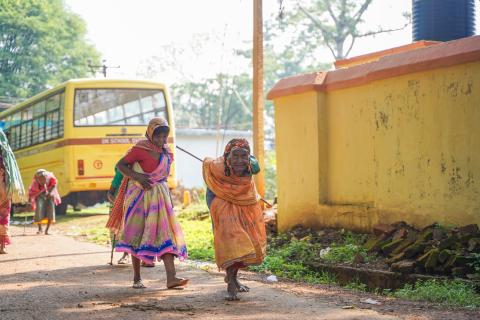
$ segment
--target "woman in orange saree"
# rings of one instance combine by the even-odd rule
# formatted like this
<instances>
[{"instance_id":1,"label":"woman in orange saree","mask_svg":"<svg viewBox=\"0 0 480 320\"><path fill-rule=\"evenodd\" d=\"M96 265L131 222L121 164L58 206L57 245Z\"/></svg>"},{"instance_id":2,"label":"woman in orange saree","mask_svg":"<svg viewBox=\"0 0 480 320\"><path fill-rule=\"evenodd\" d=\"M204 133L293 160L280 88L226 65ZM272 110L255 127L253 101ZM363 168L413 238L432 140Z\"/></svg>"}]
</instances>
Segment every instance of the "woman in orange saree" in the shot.
<instances>
[{"instance_id":1,"label":"woman in orange saree","mask_svg":"<svg viewBox=\"0 0 480 320\"><path fill-rule=\"evenodd\" d=\"M227 300L238 300L237 292L247 292L249 288L240 284L237 279L238 269L261 264L266 254L266 235L262 209L252 176L252 171L250 165L250 148L248 142L244 139L233 139L227 145L223 156L216 159L206 158L203 165L203 176L207 186L207 202L212 217L214 236L215 258L218 267L226 270Z\"/></svg>"}]
</instances>

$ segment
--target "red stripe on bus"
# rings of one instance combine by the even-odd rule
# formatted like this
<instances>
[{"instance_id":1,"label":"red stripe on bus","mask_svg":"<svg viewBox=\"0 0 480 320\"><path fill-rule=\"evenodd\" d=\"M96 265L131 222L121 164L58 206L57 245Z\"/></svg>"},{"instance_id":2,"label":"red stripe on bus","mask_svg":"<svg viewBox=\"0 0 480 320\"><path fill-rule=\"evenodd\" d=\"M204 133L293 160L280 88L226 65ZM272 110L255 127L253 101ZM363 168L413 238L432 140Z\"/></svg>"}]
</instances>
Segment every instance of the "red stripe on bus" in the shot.
<instances>
[{"instance_id":1,"label":"red stripe on bus","mask_svg":"<svg viewBox=\"0 0 480 320\"><path fill-rule=\"evenodd\" d=\"M144 138L128 137L121 138L115 137L107 137L105 138L84 138L66 139L56 142L37 147L30 147L31 149L23 151L19 150L14 152L16 157L16 158L20 158L40 153L41 152L48 151L62 147L69 146L92 145L106 145L123 144L127 144L134 145L137 141L145 139ZM175 139L171 137L168 137L167 142L170 143L174 143Z\"/></svg>"}]
</instances>

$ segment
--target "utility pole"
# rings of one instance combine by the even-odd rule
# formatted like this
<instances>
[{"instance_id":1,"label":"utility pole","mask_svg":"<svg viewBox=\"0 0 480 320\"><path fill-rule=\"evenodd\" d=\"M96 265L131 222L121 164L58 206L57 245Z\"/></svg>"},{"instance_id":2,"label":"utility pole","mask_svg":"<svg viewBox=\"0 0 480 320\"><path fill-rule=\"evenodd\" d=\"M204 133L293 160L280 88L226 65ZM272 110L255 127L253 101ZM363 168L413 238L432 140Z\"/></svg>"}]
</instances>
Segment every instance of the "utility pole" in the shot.
<instances>
[{"instance_id":1,"label":"utility pole","mask_svg":"<svg viewBox=\"0 0 480 320\"><path fill-rule=\"evenodd\" d=\"M104 77L105 79L107 76L107 69L116 68L120 68L120 66L107 66L106 64L106 60L102 60L102 65L98 66L90 64L93 62L90 60L88 60L88 66L90 69L93 75L95 76L96 72L96 69L101 69Z\"/></svg>"},{"instance_id":2,"label":"utility pole","mask_svg":"<svg viewBox=\"0 0 480 320\"><path fill-rule=\"evenodd\" d=\"M253 69L253 128L254 150L254 154L258 161L261 168L261 170L255 177L255 181L258 192L263 199L265 192L265 186L264 173L265 169L264 152L264 120L263 73L263 28L262 5L262 0L254 0L253 8L254 12L253 17Z\"/></svg>"}]
</instances>

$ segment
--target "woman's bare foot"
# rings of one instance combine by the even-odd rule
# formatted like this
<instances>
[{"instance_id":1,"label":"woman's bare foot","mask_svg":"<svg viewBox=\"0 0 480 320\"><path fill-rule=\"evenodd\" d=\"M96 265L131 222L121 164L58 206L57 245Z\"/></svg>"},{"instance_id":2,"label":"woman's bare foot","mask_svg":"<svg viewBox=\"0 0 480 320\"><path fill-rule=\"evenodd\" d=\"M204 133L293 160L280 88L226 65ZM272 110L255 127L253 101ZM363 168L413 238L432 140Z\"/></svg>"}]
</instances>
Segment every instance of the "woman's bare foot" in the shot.
<instances>
[{"instance_id":1,"label":"woman's bare foot","mask_svg":"<svg viewBox=\"0 0 480 320\"><path fill-rule=\"evenodd\" d=\"M250 288L248 286L244 285L238 281L239 280L235 277L234 281L238 292L249 292ZM225 276L224 280L228 285L228 278L229 277Z\"/></svg>"},{"instance_id":2,"label":"woman's bare foot","mask_svg":"<svg viewBox=\"0 0 480 320\"><path fill-rule=\"evenodd\" d=\"M235 283L238 291L241 292L249 292L250 288L247 286L242 284L237 280L239 279L235 279Z\"/></svg>"},{"instance_id":3,"label":"woman's bare foot","mask_svg":"<svg viewBox=\"0 0 480 320\"><path fill-rule=\"evenodd\" d=\"M176 278L175 276L175 278L171 280L167 280L167 288L170 289L178 287L182 287L187 285L189 281L189 279L180 278Z\"/></svg>"},{"instance_id":4,"label":"woman's bare foot","mask_svg":"<svg viewBox=\"0 0 480 320\"><path fill-rule=\"evenodd\" d=\"M233 267L228 267L226 270L227 291L227 293L228 293L224 300L230 301L234 301L239 300L238 296L237 295L238 290L236 280L236 273L239 270Z\"/></svg>"},{"instance_id":5,"label":"woman's bare foot","mask_svg":"<svg viewBox=\"0 0 480 320\"><path fill-rule=\"evenodd\" d=\"M234 280L232 279L228 282L227 287L227 295L225 298L225 300L230 301L235 301L239 300L237 293L238 292L236 284Z\"/></svg>"},{"instance_id":6,"label":"woman's bare foot","mask_svg":"<svg viewBox=\"0 0 480 320\"><path fill-rule=\"evenodd\" d=\"M143 289L147 287L143 284L143 283L141 279L139 280L134 281L133 285L131 286L135 289Z\"/></svg>"}]
</instances>

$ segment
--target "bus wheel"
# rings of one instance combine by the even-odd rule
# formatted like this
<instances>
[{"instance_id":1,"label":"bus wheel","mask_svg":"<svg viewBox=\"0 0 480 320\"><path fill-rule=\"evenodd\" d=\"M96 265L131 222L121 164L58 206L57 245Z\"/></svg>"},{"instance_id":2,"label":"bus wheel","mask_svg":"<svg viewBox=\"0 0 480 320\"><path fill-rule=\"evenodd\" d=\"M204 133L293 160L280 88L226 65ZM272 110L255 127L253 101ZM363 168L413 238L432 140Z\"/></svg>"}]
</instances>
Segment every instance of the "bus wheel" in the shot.
<instances>
[{"instance_id":1,"label":"bus wheel","mask_svg":"<svg viewBox=\"0 0 480 320\"><path fill-rule=\"evenodd\" d=\"M67 209L68 204L63 202L62 203L56 206L55 208L55 212L56 216L62 216L66 215Z\"/></svg>"}]
</instances>

